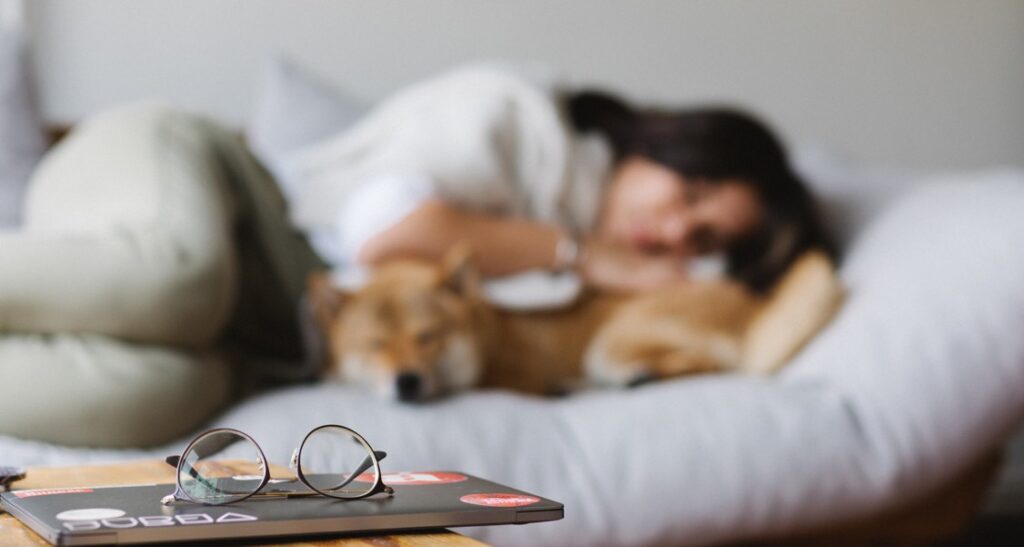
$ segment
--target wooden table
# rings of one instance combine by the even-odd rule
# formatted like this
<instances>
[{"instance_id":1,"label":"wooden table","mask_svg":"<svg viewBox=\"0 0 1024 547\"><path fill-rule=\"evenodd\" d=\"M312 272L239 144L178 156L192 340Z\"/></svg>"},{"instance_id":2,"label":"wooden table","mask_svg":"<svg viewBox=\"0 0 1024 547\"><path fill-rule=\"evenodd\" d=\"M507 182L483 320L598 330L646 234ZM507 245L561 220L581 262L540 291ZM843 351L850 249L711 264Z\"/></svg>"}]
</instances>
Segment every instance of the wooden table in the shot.
<instances>
[{"instance_id":1,"label":"wooden table","mask_svg":"<svg viewBox=\"0 0 1024 547\"><path fill-rule=\"evenodd\" d=\"M55 488L163 483L174 484L174 469L160 461L146 460L130 463L107 465L40 468L30 468L26 479L15 483L15 489ZM446 530L424 533L406 533L380 537L352 537L289 544L309 546L343 546L347 547L368 546L411 547L478 547L486 544ZM0 515L0 546L36 546L49 545L46 541L8 514L4 513ZM274 469L275 476L287 475Z\"/></svg>"}]
</instances>

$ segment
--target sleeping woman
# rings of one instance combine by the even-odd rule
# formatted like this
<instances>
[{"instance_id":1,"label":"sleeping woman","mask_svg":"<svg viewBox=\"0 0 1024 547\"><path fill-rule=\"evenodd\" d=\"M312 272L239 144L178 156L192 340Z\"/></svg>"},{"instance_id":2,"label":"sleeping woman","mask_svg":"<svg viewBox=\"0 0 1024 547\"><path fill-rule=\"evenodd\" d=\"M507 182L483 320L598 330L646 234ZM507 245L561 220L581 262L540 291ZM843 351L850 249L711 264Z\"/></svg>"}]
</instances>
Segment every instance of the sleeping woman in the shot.
<instances>
[{"instance_id":1,"label":"sleeping woman","mask_svg":"<svg viewBox=\"0 0 1024 547\"><path fill-rule=\"evenodd\" d=\"M827 246L806 188L790 168L784 150L768 129L747 115L729 110L638 111L605 94L563 93L497 68L462 68L404 89L340 134L290 159L281 181L292 223L304 231L323 260L343 272L403 256L437 259L455 242L468 242L484 275L578 280L603 290L636 291L685 282L707 255L723 258L723 273L758 291L769 286L805 248ZM48 386L0 402L0 434L95 446L137 446L167 442L201 424L225 401L230 383L221 345L290 362L302 355L299 330L293 318L307 269L318 266L278 213L280 204L267 178L233 133L213 121L155 104L138 104L94 115L51 151L33 177L25 230L0 234L0 374L12 383ZM549 302L563 302L560 281L549 284ZM153 428L153 416L175 416L174 424Z\"/></svg>"},{"instance_id":2,"label":"sleeping woman","mask_svg":"<svg viewBox=\"0 0 1024 547\"><path fill-rule=\"evenodd\" d=\"M575 271L586 284L607 290L626 291L644 290L686 281L702 265L719 263L721 272L759 292L769 286L799 254L811 247L831 248L819 224L811 194L789 165L784 148L768 128L750 115L732 109L638 110L607 94L594 92L563 93L498 68L474 67L454 70L401 91L344 132L290 159L285 191L290 197L292 221L309 235L315 249L330 264L338 269L357 268L404 256L438 259L457 241L469 244L481 273L492 278L534 270Z\"/></svg>"}]
</instances>

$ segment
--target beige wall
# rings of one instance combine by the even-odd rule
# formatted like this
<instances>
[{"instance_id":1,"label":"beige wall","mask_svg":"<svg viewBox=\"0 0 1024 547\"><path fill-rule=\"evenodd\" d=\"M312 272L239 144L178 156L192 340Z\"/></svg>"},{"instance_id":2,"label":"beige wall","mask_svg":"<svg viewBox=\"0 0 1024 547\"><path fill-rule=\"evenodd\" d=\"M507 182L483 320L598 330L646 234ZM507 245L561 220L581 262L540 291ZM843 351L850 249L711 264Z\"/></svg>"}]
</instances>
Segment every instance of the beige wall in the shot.
<instances>
[{"instance_id":1,"label":"beige wall","mask_svg":"<svg viewBox=\"0 0 1024 547\"><path fill-rule=\"evenodd\" d=\"M241 123L248 110L256 75L268 53L280 48L369 100L413 79L466 60L494 57L545 61L567 70L573 81L608 85L636 99L665 102L732 101L754 108L776 123L790 140L822 142L865 160L943 167L968 167L1000 163L1024 164L1024 2L1018 0L682 1L611 2L590 0L497 2L468 0L402 1L252 0L28 0L27 21L33 36L42 107L50 121L75 120L108 104L155 95Z\"/></svg>"}]
</instances>

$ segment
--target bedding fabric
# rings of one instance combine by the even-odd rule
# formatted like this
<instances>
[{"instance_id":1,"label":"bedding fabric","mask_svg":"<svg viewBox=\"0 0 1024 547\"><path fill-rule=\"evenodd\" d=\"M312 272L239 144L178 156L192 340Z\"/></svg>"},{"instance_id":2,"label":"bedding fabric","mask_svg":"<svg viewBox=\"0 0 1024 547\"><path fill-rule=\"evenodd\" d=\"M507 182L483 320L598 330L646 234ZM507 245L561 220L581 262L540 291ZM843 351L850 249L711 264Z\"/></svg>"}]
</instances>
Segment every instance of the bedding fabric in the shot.
<instances>
[{"instance_id":1,"label":"bedding fabric","mask_svg":"<svg viewBox=\"0 0 1024 547\"><path fill-rule=\"evenodd\" d=\"M501 545L700 544L758 538L867 515L923 495L958 473L1003 440L1024 415L1024 259L1019 246L1024 234L1024 173L1007 171L946 176L913 191L876 219L854 241L840 272L850 289L849 299L834 321L776 378L713 376L664 382L622 392L592 392L560 400L545 400L498 392L465 394L430 405L404 405L378 400L345 386L323 385L287 389L253 399L216 420L216 424L240 428L258 439L272 461L285 462L305 431L322 423L346 423L364 434L375 447L389 452L384 470L461 469L565 502L566 518L559 522L471 530L473 536ZM7 439L2 445L5 459L24 464L164 454L180 443L152 453L69 450Z\"/></svg>"}]
</instances>

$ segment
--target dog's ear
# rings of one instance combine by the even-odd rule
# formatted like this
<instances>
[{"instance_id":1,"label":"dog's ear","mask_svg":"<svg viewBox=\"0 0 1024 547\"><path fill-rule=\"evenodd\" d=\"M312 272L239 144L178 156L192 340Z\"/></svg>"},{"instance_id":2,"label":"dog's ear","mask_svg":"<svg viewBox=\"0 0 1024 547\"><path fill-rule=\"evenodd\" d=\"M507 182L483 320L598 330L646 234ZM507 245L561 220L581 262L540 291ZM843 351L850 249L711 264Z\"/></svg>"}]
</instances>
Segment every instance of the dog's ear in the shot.
<instances>
[{"instance_id":1,"label":"dog's ear","mask_svg":"<svg viewBox=\"0 0 1024 547\"><path fill-rule=\"evenodd\" d=\"M450 248L442 259L440 269L440 286L462 296L468 297L478 295L480 282L479 275L473 262L472 252L468 244L460 243Z\"/></svg>"},{"instance_id":2,"label":"dog's ear","mask_svg":"<svg viewBox=\"0 0 1024 547\"><path fill-rule=\"evenodd\" d=\"M325 331L337 316L349 295L335 286L329 273L325 271L312 272L307 279L307 297L315 320L323 333Z\"/></svg>"}]
</instances>

